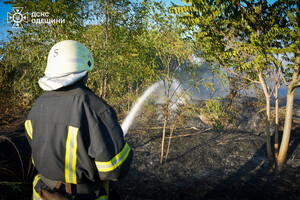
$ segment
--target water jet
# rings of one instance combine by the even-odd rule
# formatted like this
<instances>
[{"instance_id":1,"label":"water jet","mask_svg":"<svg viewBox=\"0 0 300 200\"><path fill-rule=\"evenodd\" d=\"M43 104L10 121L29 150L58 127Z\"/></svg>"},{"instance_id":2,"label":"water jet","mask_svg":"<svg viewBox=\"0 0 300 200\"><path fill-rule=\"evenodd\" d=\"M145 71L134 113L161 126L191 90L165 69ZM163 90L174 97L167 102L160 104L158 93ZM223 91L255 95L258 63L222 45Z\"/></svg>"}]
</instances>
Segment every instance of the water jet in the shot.
<instances>
[{"instance_id":1,"label":"water jet","mask_svg":"<svg viewBox=\"0 0 300 200\"><path fill-rule=\"evenodd\" d=\"M147 89L143 94L137 101L137 102L130 111L128 115L126 117L121 126L125 137L129 128L133 121L133 120L138 112L143 103L152 93L160 84L160 82L157 82Z\"/></svg>"}]
</instances>

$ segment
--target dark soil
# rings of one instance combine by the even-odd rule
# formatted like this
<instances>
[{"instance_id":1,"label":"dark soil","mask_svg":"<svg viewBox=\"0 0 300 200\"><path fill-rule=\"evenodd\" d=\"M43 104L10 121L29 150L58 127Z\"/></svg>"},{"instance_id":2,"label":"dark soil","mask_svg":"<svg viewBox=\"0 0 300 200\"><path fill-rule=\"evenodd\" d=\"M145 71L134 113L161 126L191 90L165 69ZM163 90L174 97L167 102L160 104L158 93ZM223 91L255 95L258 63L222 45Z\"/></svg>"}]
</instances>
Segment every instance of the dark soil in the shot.
<instances>
[{"instance_id":1,"label":"dark soil","mask_svg":"<svg viewBox=\"0 0 300 200\"><path fill-rule=\"evenodd\" d=\"M134 129L125 137L135 154L130 172L123 180L111 183L112 187L121 194L123 199L225 199L275 199L300 200L300 129L292 131L287 160L283 169L279 171L269 167L266 151L264 134L254 134L250 132L231 131L216 132L210 129L205 129L194 125L198 128L184 128L176 130L171 141L170 151L167 158L160 165L161 141L161 129L138 131ZM1 124L0 135L0 200L13 199L24 200L30 199L32 192L32 171L28 171L30 160L30 149L26 140L23 127L24 117L20 117L10 120L9 124ZM24 169L24 174L19 156L14 145L16 146L22 158ZM145 124L135 124L135 127L145 127Z\"/></svg>"},{"instance_id":2,"label":"dark soil","mask_svg":"<svg viewBox=\"0 0 300 200\"><path fill-rule=\"evenodd\" d=\"M127 135L127 140L134 151L135 155L131 170L125 179L114 184L125 199L291 199L300 199L300 146L298 145L300 141L300 135L299 131L292 134L291 142L286 165L281 171L276 170L268 166L268 160L266 154L265 140L264 136L258 136L246 133L233 133L229 132L219 133L208 131L203 132L190 130L190 136L173 138L168 159L161 164L160 163L161 137L133 134Z\"/></svg>"}]
</instances>

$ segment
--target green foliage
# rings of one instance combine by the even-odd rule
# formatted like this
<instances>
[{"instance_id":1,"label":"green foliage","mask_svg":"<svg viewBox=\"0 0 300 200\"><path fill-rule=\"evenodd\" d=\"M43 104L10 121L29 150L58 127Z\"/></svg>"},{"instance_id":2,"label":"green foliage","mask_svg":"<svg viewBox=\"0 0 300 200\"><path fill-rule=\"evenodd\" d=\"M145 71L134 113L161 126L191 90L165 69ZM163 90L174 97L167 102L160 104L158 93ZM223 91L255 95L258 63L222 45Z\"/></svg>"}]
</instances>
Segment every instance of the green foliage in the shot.
<instances>
[{"instance_id":1,"label":"green foliage","mask_svg":"<svg viewBox=\"0 0 300 200\"><path fill-rule=\"evenodd\" d=\"M292 118L291 114L293 107L293 101L295 89L299 86L300 41L299 26L300 22L299 1L293 0L286 1L278 0L271 4L266 1L238 0L232 1L227 0L223 1L215 0L211 1L199 0L187 0L190 6L186 7L175 7L171 8L172 12L178 15L179 19L184 22L188 30L194 31L194 37L206 60L212 64L220 67L253 83L260 83L266 100L266 114L267 118L266 129L266 139L267 152L270 166L274 165L271 145L270 128L270 98L274 90L284 82L288 89L287 100L287 107L285 125L282 143L282 147L278 155L278 132L275 137L276 148L275 156L279 167L283 166L286 155L291 128ZM269 86L268 80L271 76L273 88Z\"/></svg>"},{"instance_id":2,"label":"green foliage","mask_svg":"<svg viewBox=\"0 0 300 200\"><path fill-rule=\"evenodd\" d=\"M209 99L204 102L204 106L199 109L200 113L206 117L212 126L214 130L219 131L221 131L225 129L229 124L233 124L234 126L234 120L237 116L237 112L233 107L229 107L223 106L221 102L220 103L221 98L217 98L213 99Z\"/></svg>"},{"instance_id":3,"label":"green foliage","mask_svg":"<svg viewBox=\"0 0 300 200\"><path fill-rule=\"evenodd\" d=\"M42 92L38 85L39 78L42 77L47 63L47 56L50 49L57 41L68 39L73 39L83 43L92 51L95 61L95 68L90 75L90 79L88 84L95 92L104 97L115 101L116 105L120 102L125 101L121 97L126 97L131 98L142 89L146 85L153 82L156 78L155 66L151 64L148 58L147 51L142 52L143 48L135 37L141 30L142 23L140 23L137 14L140 10L128 1L116 2L113 4L108 1L77 1L73 2L61 1L44 1L46 0L33 3L33 1L6 1L14 7L24 7L23 13L28 12L28 13L39 12L49 13L49 19L64 19L64 23L42 24L24 23L24 28L10 33L10 40L1 44L1 60L0 81L1 91L8 91L16 94L29 93L34 97L39 96ZM88 19L91 20L97 19L98 21L91 24L86 23ZM102 17L107 15L107 20L102 20ZM127 96L127 92L132 93Z\"/></svg>"},{"instance_id":4,"label":"green foliage","mask_svg":"<svg viewBox=\"0 0 300 200\"><path fill-rule=\"evenodd\" d=\"M141 36L147 31L141 21L140 15L145 7L140 4L134 4L126 0L114 2L108 1L92 1L94 17L96 19L96 23L88 26L86 34L84 36L94 56L95 62L95 68L91 74L88 85L99 95L117 106L119 110L127 111L126 106L128 108L142 89L157 80L156 66L153 64L154 52L143 46Z\"/></svg>"},{"instance_id":5,"label":"green foliage","mask_svg":"<svg viewBox=\"0 0 300 200\"><path fill-rule=\"evenodd\" d=\"M199 41L198 46L211 64L218 63L222 66L230 67L234 68L237 72L245 73L247 77L252 79L257 80L254 70L263 70L270 66L271 63L277 61L275 55L279 53L286 54L294 52L297 45L289 44L292 40L297 41L299 37L295 13L295 7L296 1L291 1L287 2L277 1L271 5L263 1L261 9L259 8L259 4L252 1L192 1L187 1L191 6L175 7L171 8L171 11L179 16L179 19L185 23L188 29L192 30L196 30L194 36ZM281 66L283 63L276 63Z\"/></svg>"},{"instance_id":6,"label":"green foliage","mask_svg":"<svg viewBox=\"0 0 300 200\"><path fill-rule=\"evenodd\" d=\"M216 99L209 99L205 101L205 107L200 109L200 112L206 116L212 124L214 130L218 131L222 131L224 127L222 122L224 117L223 108L220 102Z\"/></svg>"},{"instance_id":7,"label":"green foliage","mask_svg":"<svg viewBox=\"0 0 300 200\"><path fill-rule=\"evenodd\" d=\"M181 26L171 14L167 12L165 5L156 2L146 1L139 3L133 3L127 0L117 1L98 1L92 0L70 1L23 1L18 0L5 2L15 7L24 7L23 13L34 13L38 12L48 13L47 19L63 19L65 23L24 23L23 28L9 33L11 39L2 43L0 48L1 58L0 83L1 91L8 91L13 94L21 94L25 93L35 98L43 92L38 85L38 81L43 75L47 62L48 52L54 44L62 40L70 39L80 41L91 50L95 61L95 68L89 75L88 86L99 95L116 106L117 110L124 112L128 110L137 97L144 88L161 79L171 83L174 78L182 82L197 78L198 74L194 70L197 65L190 65L187 61L193 53L192 43L181 35Z\"/></svg>"},{"instance_id":8,"label":"green foliage","mask_svg":"<svg viewBox=\"0 0 300 200\"><path fill-rule=\"evenodd\" d=\"M31 14L33 13L40 12L49 13L49 19L64 19L64 23L23 23L23 28L9 32L10 36L10 40L1 44L0 53L2 55L1 62L2 71L1 72L1 89L8 86L16 95L25 92L29 92L34 97L38 96L42 92L38 85L38 79L42 76L46 66L48 53L52 45L61 40L70 39L75 39L80 40L83 30L84 10L85 6L84 1L77 1L73 2L63 1L49 1L45 0L37 2L31 1L17 1L6 1L7 4L11 4L14 7L23 7L23 13L28 12L32 18Z\"/></svg>"}]
</instances>

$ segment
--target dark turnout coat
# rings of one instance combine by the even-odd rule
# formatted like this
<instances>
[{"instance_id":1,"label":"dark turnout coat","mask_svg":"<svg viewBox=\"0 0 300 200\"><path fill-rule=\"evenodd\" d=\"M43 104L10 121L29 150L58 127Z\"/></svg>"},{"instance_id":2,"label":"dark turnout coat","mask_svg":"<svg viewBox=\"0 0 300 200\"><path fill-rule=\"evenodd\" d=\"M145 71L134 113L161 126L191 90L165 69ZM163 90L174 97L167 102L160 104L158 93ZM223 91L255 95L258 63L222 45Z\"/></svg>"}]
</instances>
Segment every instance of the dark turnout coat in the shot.
<instances>
[{"instance_id":1,"label":"dark turnout coat","mask_svg":"<svg viewBox=\"0 0 300 200\"><path fill-rule=\"evenodd\" d=\"M105 180L117 180L125 176L128 172L133 155L130 146L124 141L123 132L118 122L115 111L103 100L96 95L80 83L78 82L73 85L54 91L47 91L37 99L25 123L26 135L32 149L33 162L40 174L49 179L75 184L83 183L87 181L99 182Z\"/></svg>"}]
</instances>

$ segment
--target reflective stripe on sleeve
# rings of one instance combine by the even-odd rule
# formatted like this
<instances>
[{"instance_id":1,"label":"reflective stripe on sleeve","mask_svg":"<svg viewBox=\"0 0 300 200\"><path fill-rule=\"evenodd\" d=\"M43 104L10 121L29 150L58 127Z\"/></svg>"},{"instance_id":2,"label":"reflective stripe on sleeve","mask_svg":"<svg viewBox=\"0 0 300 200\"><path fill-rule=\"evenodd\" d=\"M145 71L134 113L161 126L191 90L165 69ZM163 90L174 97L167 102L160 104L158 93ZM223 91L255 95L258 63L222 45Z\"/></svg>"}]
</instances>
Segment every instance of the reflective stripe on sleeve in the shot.
<instances>
[{"instance_id":1,"label":"reflective stripe on sleeve","mask_svg":"<svg viewBox=\"0 0 300 200\"><path fill-rule=\"evenodd\" d=\"M39 174L35 176L33 183L33 200L41 200L41 199L40 195L36 192L35 187L38 182L40 179L40 174Z\"/></svg>"},{"instance_id":2,"label":"reflective stripe on sleeve","mask_svg":"<svg viewBox=\"0 0 300 200\"><path fill-rule=\"evenodd\" d=\"M25 126L27 133L32 140L32 135L33 131L32 127L31 120L26 120L25 122Z\"/></svg>"},{"instance_id":3,"label":"reflective stripe on sleeve","mask_svg":"<svg viewBox=\"0 0 300 200\"><path fill-rule=\"evenodd\" d=\"M99 172L108 172L113 170L119 166L125 161L128 156L129 153L131 149L127 143L126 143L124 147L121 152L116 155L112 160L105 162L95 161L97 168Z\"/></svg>"},{"instance_id":4,"label":"reflective stripe on sleeve","mask_svg":"<svg viewBox=\"0 0 300 200\"><path fill-rule=\"evenodd\" d=\"M68 130L68 134L66 144L65 164L65 179L66 183L71 183L75 184L77 183L76 172L77 152L77 140L78 128L70 126L69 126Z\"/></svg>"},{"instance_id":5,"label":"reflective stripe on sleeve","mask_svg":"<svg viewBox=\"0 0 300 200\"><path fill-rule=\"evenodd\" d=\"M106 195L102 195L104 196L101 196L95 200L108 200L108 196Z\"/></svg>"}]
</instances>

